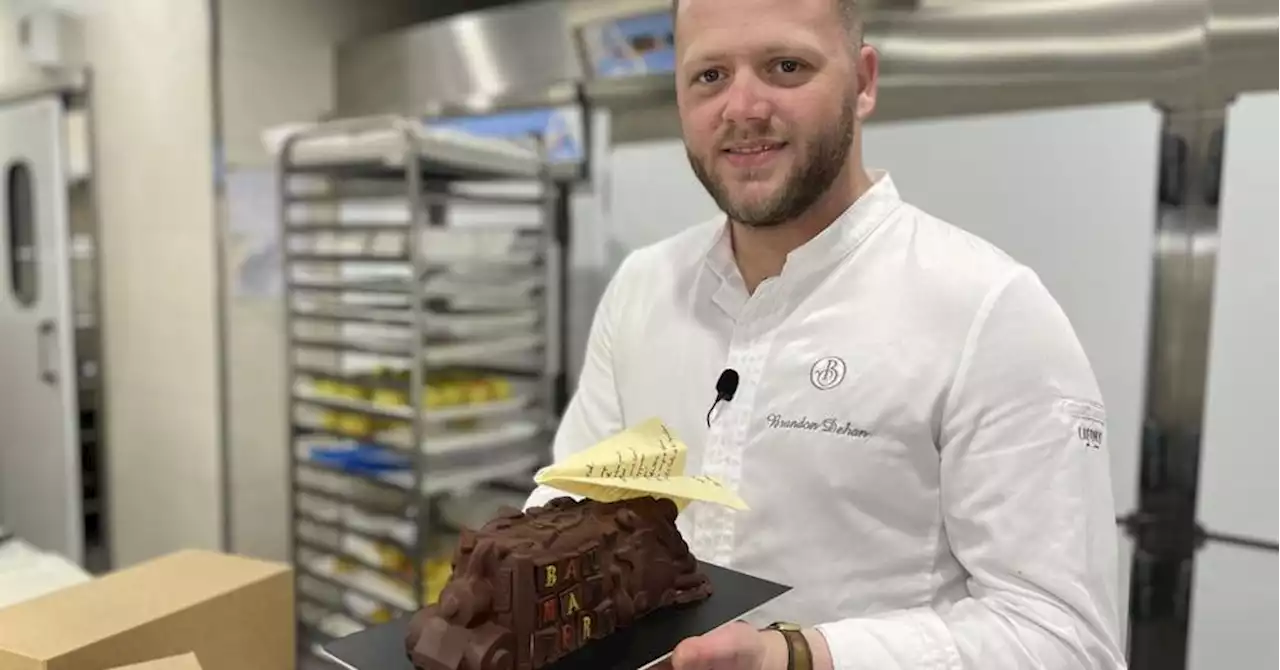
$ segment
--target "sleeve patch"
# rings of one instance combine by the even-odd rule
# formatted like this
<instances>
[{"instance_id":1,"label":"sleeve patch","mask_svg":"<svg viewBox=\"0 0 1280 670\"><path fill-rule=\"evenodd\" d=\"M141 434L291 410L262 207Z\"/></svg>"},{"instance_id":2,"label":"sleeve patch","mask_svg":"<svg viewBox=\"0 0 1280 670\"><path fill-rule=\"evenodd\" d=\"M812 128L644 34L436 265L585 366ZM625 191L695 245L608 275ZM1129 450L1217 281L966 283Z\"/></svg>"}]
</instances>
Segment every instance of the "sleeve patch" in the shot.
<instances>
[{"instance_id":1,"label":"sleeve patch","mask_svg":"<svg viewBox=\"0 0 1280 670\"><path fill-rule=\"evenodd\" d=\"M1104 406L1094 401L1067 398L1059 401L1058 410L1070 429L1069 437L1072 443L1090 450L1101 450L1106 443L1106 414Z\"/></svg>"}]
</instances>

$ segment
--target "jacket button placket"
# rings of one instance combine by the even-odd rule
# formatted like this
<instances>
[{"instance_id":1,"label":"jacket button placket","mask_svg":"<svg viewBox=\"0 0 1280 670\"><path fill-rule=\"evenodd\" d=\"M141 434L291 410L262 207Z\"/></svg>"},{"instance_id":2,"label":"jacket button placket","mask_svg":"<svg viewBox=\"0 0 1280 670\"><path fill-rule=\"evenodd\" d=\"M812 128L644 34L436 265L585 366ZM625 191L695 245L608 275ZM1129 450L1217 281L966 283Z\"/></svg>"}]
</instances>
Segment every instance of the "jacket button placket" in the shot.
<instances>
[{"instance_id":1,"label":"jacket button placket","mask_svg":"<svg viewBox=\"0 0 1280 670\"><path fill-rule=\"evenodd\" d=\"M761 292L746 307L730 344L726 366L739 371L741 380L737 394L720 416L720 421L713 425L704 462L704 473L717 478L730 490L738 490L741 479L743 451L747 443L755 397L772 339L772 330L767 327L772 311L768 293ZM699 513L702 555L718 565L729 566L732 559L735 535L735 511L720 506L706 504Z\"/></svg>"}]
</instances>

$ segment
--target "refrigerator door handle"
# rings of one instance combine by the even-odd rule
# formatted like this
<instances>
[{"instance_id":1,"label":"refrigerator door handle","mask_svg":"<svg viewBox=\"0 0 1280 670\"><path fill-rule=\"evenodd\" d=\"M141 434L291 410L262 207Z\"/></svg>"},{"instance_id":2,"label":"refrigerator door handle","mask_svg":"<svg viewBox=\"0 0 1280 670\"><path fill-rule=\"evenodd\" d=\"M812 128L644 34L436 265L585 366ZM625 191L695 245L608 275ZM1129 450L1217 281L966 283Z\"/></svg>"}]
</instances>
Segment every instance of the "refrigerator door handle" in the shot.
<instances>
[{"instance_id":1,"label":"refrigerator door handle","mask_svg":"<svg viewBox=\"0 0 1280 670\"><path fill-rule=\"evenodd\" d=\"M1280 552L1280 543L1263 539L1238 535L1204 530L1202 527L1200 531L1203 542L1211 542L1229 545L1247 549L1251 549L1275 553Z\"/></svg>"}]
</instances>

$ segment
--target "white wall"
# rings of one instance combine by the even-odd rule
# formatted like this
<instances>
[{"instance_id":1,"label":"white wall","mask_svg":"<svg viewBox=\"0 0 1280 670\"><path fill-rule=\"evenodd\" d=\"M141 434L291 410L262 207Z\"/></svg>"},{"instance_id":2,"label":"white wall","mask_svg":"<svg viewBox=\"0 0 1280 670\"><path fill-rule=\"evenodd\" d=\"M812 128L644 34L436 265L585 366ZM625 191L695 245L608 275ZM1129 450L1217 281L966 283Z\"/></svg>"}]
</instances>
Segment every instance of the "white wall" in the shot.
<instances>
[{"instance_id":1,"label":"white wall","mask_svg":"<svg viewBox=\"0 0 1280 670\"><path fill-rule=\"evenodd\" d=\"M269 175L274 161L261 144L261 130L279 124L317 120L334 107L333 46L343 40L416 22L429 5L416 0L220 0L220 64L222 131L228 179ZM251 248L250 240L229 229L226 210L239 204L225 203L220 225L227 249L226 268L228 419L232 548L236 551L265 558L286 559L288 547L287 408L285 403L283 302L278 296L240 295L236 289L236 271Z\"/></svg>"},{"instance_id":2,"label":"white wall","mask_svg":"<svg viewBox=\"0 0 1280 670\"><path fill-rule=\"evenodd\" d=\"M218 349L215 333L216 300L213 203L212 110L208 3L203 0L112 0L96 6L85 24L85 48L95 74L96 143L100 208L103 318L111 531L115 564L125 565L182 547L218 547L220 538L219 492Z\"/></svg>"}]
</instances>

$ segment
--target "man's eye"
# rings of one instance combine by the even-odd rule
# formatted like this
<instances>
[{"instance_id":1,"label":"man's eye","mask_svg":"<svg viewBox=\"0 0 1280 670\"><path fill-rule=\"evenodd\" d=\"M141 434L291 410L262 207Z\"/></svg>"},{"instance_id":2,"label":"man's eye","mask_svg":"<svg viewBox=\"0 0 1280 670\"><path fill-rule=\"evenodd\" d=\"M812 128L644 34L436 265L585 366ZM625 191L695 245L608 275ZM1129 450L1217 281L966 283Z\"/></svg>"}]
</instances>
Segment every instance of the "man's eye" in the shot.
<instances>
[{"instance_id":1,"label":"man's eye","mask_svg":"<svg viewBox=\"0 0 1280 670\"><path fill-rule=\"evenodd\" d=\"M782 60L777 63L777 66L781 72L788 74L798 72L802 67L801 63L795 60Z\"/></svg>"},{"instance_id":2,"label":"man's eye","mask_svg":"<svg viewBox=\"0 0 1280 670\"><path fill-rule=\"evenodd\" d=\"M700 83L709 84L717 82L720 78L720 73L715 70L709 70L699 73L696 79Z\"/></svg>"}]
</instances>

